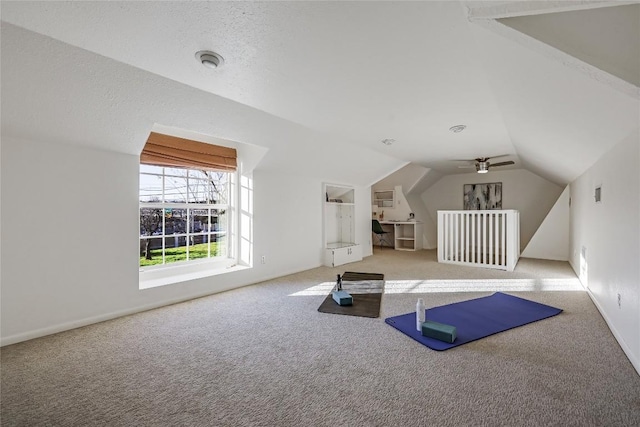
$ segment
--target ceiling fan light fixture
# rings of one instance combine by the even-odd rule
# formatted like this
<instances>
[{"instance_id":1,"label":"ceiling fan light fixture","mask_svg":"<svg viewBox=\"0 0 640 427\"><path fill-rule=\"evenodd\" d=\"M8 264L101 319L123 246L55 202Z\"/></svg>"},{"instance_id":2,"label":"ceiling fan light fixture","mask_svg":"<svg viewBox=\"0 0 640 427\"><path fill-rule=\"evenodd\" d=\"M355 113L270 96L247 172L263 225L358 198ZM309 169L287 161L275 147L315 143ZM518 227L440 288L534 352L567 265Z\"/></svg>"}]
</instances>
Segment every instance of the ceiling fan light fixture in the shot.
<instances>
[{"instance_id":1,"label":"ceiling fan light fixture","mask_svg":"<svg viewBox=\"0 0 640 427\"><path fill-rule=\"evenodd\" d=\"M477 173L488 173L489 169L489 163L485 161L483 162L478 162L476 163L476 167Z\"/></svg>"},{"instance_id":2,"label":"ceiling fan light fixture","mask_svg":"<svg viewBox=\"0 0 640 427\"><path fill-rule=\"evenodd\" d=\"M200 63L204 66L208 68L214 69L218 68L223 65L224 61L223 57L215 52L209 51L200 51L196 53L196 57Z\"/></svg>"}]
</instances>

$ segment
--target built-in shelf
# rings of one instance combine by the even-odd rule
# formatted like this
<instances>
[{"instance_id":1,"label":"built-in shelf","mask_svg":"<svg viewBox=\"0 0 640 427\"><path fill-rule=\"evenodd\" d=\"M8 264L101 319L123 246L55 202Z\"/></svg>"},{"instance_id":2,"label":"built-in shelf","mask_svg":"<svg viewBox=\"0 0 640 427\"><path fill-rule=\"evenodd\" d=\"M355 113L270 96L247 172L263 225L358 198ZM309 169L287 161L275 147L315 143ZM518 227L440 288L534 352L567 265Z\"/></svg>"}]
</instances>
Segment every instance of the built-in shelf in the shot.
<instances>
[{"instance_id":1,"label":"built-in shelf","mask_svg":"<svg viewBox=\"0 0 640 427\"><path fill-rule=\"evenodd\" d=\"M385 190L383 191L374 191L373 204L379 207L386 207L390 208L395 206L395 190Z\"/></svg>"},{"instance_id":2,"label":"built-in shelf","mask_svg":"<svg viewBox=\"0 0 640 427\"><path fill-rule=\"evenodd\" d=\"M348 203L330 202L326 202L327 205L334 205L349 206L353 206L356 204L352 203Z\"/></svg>"},{"instance_id":3,"label":"built-in shelf","mask_svg":"<svg viewBox=\"0 0 640 427\"><path fill-rule=\"evenodd\" d=\"M422 249L422 223L417 221L391 221L379 221L393 236L394 247L396 250L413 251Z\"/></svg>"},{"instance_id":4,"label":"built-in shelf","mask_svg":"<svg viewBox=\"0 0 640 427\"><path fill-rule=\"evenodd\" d=\"M351 262L362 260L361 250L360 246L355 243L355 191L353 187L329 184L324 184L324 210L323 214L324 232L325 265L333 267Z\"/></svg>"}]
</instances>

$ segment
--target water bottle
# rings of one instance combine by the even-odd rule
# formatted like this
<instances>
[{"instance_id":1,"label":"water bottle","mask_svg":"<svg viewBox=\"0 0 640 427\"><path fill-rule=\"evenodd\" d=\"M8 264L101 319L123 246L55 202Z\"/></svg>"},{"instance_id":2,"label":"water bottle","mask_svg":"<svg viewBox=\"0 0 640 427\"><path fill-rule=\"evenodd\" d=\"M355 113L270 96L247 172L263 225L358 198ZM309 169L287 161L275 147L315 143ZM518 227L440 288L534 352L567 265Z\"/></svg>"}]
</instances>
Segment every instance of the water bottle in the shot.
<instances>
[{"instance_id":1,"label":"water bottle","mask_svg":"<svg viewBox=\"0 0 640 427\"><path fill-rule=\"evenodd\" d=\"M416 329L421 332L422 330L422 324L425 320L425 307L424 302L422 298L419 298L416 305Z\"/></svg>"}]
</instances>

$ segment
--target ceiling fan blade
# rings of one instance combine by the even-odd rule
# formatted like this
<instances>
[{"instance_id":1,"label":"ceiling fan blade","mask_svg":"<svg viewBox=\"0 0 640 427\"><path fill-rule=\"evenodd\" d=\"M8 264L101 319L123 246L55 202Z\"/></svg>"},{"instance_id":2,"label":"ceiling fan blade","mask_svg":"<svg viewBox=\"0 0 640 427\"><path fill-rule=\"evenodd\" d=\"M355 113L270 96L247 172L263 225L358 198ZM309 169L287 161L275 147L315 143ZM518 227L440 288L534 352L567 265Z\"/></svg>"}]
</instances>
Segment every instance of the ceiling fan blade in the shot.
<instances>
[{"instance_id":1,"label":"ceiling fan blade","mask_svg":"<svg viewBox=\"0 0 640 427\"><path fill-rule=\"evenodd\" d=\"M458 168L475 168L476 166L472 164L473 165L459 165Z\"/></svg>"},{"instance_id":2,"label":"ceiling fan blade","mask_svg":"<svg viewBox=\"0 0 640 427\"><path fill-rule=\"evenodd\" d=\"M491 162L490 167L494 167L510 165L515 164L515 162L513 161L504 161L506 162L492 163Z\"/></svg>"}]
</instances>

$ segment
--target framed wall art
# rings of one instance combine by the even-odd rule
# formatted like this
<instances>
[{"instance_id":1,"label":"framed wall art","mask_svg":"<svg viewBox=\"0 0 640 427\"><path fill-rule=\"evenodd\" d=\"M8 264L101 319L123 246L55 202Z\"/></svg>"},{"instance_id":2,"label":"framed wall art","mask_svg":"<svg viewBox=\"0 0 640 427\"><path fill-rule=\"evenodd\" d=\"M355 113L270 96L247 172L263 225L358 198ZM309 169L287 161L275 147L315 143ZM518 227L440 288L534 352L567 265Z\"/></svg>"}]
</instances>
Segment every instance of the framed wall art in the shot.
<instances>
[{"instance_id":1,"label":"framed wall art","mask_svg":"<svg viewBox=\"0 0 640 427\"><path fill-rule=\"evenodd\" d=\"M502 182L498 183L465 184L464 183L463 193L464 191L463 206L463 210L487 210L502 209Z\"/></svg>"}]
</instances>

